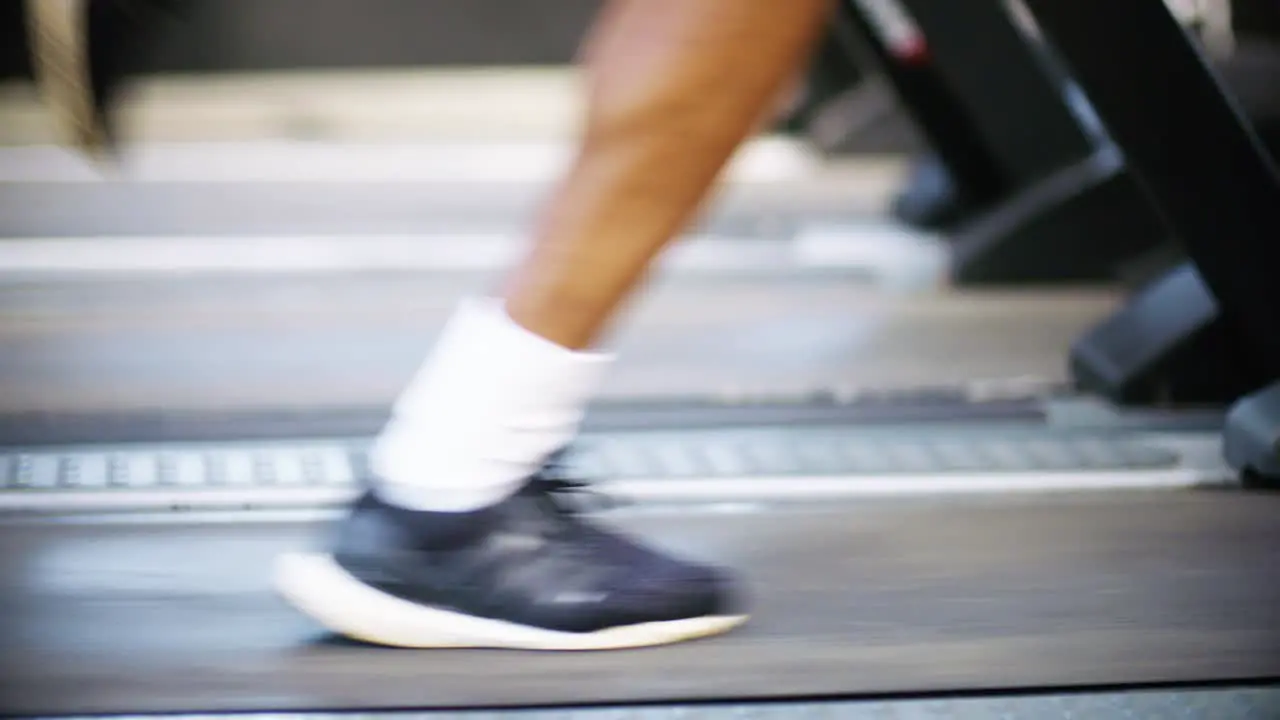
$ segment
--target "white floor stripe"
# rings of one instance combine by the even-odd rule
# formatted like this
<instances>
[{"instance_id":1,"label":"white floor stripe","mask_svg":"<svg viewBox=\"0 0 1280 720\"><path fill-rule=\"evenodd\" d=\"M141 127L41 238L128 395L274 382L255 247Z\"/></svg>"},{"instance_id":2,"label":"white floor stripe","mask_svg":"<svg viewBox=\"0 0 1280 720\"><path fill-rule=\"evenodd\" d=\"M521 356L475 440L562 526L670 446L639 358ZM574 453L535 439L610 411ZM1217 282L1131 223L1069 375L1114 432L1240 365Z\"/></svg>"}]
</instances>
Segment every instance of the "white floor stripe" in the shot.
<instances>
[{"instance_id":1,"label":"white floor stripe","mask_svg":"<svg viewBox=\"0 0 1280 720\"><path fill-rule=\"evenodd\" d=\"M233 236L14 238L0 240L0 277L31 274L84 275L199 273L280 274L408 270L413 271L481 271L506 267L520 258L530 239L521 232L457 232L415 235L331 236ZM856 270L881 279L934 283L944 269L946 253L941 244L921 237L907 229L870 223L825 230L821 241L830 247L821 251L805 232L791 240L691 234L664 257L664 267L676 271L785 271L827 269Z\"/></svg>"},{"instance_id":2,"label":"white floor stripe","mask_svg":"<svg viewBox=\"0 0 1280 720\"><path fill-rule=\"evenodd\" d=\"M553 181L570 165L575 149L571 144L558 142L395 143L263 142L157 144L127 147L119 172L97 168L71 151L56 146L0 147L0 183L88 183L115 180L143 183L174 182L377 182L506 183L543 183ZM782 138L763 137L743 146L724 177L730 183L782 182L810 177L820 169L820 161L803 144Z\"/></svg>"}]
</instances>

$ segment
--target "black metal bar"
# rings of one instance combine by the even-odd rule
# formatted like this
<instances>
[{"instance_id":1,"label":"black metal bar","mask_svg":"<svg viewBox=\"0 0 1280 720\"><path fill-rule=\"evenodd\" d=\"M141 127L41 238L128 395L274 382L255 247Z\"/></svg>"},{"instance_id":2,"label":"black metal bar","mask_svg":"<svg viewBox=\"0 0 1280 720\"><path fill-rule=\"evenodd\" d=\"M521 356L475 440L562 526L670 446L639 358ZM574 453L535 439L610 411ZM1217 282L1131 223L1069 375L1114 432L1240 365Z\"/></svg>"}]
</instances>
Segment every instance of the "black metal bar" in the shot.
<instances>
[{"instance_id":1,"label":"black metal bar","mask_svg":"<svg viewBox=\"0 0 1280 720\"><path fill-rule=\"evenodd\" d=\"M842 1L833 32L862 63L879 69L893 88L906 112L946 168L962 202L980 207L994 201L1011 189L992 153L957 97L944 83L935 64L927 56L906 61L894 55L880 31L855 0Z\"/></svg>"},{"instance_id":2,"label":"black metal bar","mask_svg":"<svg viewBox=\"0 0 1280 720\"><path fill-rule=\"evenodd\" d=\"M1224 312L1243 330L1274 372L1280 372L1280 287L1276 248L1280 240L1280 176L1249 126L1188 36L1161 0L1022 0L1085 93L1133 172L1198 266L1204 280L1222 304Z\"/></svg>"},{"instance_id":3,"label":"black metal bar","mask_svg":"<svg viewBox=\"0 0 1280 720\"><path fill-rule=\"evenodd\" d=\"M1022 188L1090 155L1095 146L1066 101L1065 90L1066 78L1051 74L1046 57L1016 25L1003 3L990 0L900 0L926 37L929 51L946 85L955 93L992 155L1014 187Z\"/></svg>"}]
</instances>

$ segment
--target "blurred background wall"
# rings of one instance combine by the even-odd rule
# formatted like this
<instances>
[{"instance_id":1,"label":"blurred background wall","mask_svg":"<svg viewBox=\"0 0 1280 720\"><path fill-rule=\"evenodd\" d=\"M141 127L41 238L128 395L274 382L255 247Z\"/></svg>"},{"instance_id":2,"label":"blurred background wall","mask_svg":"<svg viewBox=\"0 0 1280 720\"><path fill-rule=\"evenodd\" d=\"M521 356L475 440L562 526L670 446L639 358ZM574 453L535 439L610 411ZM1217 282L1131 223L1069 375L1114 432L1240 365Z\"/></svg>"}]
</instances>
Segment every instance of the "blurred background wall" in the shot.
<instances>
[{"instance_id":1,"label":"blurred background wall","mask_svg":"<svg viewBox=\"0 0 1280 720\"><path fill-rule=\"evenodd\" d=\"M376 68L421 66L530 65L564 64L571 61L579 40L603 0L179 0L175 3L190 22L176 23L146 60L147 71L169 73ZM0 76L11 77L26 73L25 40L20 21L21 3L16 0L0 2Z\"/></svg>"}]
</instances>

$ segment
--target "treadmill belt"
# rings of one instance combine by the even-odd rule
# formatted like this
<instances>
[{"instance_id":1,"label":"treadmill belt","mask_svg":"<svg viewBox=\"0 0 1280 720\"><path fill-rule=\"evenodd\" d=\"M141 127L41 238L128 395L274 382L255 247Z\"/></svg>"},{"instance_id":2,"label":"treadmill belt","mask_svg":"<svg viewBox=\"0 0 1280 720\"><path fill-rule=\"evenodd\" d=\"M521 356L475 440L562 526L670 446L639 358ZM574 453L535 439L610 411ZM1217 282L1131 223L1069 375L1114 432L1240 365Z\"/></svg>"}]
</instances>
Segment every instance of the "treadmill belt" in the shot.
<instances>
[{"instance_id":1,"label":"treadmill belt","mask_svg":"<svg viewBox=\"0 0 1280 720\"><path fill-rule=\"evenodd\" d=\"M311 545L322 529L312 522L259 516L156 516L150 521L115 519L14 520L0 526L0 639L0 695L9 714L58 714L504 707L987 690L1176 682L1240 681L1280 676L1280 578L1275 559L1280 537L1280 497L1223 492L1150 493L868 503L847 507L755 511L672 506L632 508L616 518L627 527L677 549L736 564L750 573L756 603L754 621L735 634L684 645L604 654L388 650L335 640L284 605L269 589L271 559L281 551Z\"/></svg>"}]
</instances>

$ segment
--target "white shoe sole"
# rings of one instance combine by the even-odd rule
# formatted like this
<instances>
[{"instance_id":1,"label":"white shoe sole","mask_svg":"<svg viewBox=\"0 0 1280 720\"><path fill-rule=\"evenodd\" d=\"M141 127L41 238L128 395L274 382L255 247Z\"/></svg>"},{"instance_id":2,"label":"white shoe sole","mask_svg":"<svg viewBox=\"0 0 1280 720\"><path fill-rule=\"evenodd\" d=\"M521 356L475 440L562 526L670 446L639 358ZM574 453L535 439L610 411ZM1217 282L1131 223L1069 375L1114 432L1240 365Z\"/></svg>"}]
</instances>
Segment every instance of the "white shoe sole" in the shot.
<instances>
[{"instance_id":1,"label":"white shoe sole","mask_svg":"<svg viewBox=\"0 0 1280 720\"><path fill-rule=\"evenodd\" d=\"M588 633L560 632L471 616L423 606L383 593L362 583L345 571L327 554L287 554L277 561L275 579L277 591L294 607L336 633L364 642L404 648L476 648L569 651L624 649L668 644L724 633L746 622L747 615L711 616L617 627Z\"/></svg>"},{"instance_id":2,"label":"white shoe sole","mask_svg":"<svg viewBox=\"0 0 1280 720\"><path fill-rule=\"evenodd\" d=\"M88 8L86 0L27 0L26 4L33 70L42 95L49 106L60 131L72 146L90 155L99 156L106 145L104 128L99 126L93 107L86 30Z\"/></svg>"}]
</instances>

